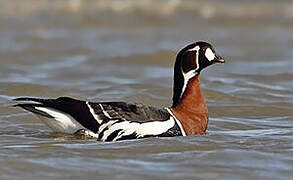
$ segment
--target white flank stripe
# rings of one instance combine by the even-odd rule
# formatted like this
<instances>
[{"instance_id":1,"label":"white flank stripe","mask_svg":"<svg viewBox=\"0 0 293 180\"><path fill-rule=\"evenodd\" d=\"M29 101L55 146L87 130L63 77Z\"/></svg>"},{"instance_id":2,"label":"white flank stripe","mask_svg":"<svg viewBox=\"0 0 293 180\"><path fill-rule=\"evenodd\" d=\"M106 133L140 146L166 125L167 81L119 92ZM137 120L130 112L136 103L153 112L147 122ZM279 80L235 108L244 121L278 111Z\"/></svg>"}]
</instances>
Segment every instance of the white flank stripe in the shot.
<instances>
[{"instance_id":1,"label":"white flank stripe","mask_svg":"<svg viewBox=\"0 0 293 180\"><path fill-rule=\"evenodd\" d=\"M99 128L98 133L101 133L105 128L110 126L118 120L112 120L114 121L109 121L106 123L102 124Z\"/></svg>"},{"instance_id":2,"label":"white flank stripe","mask_svg":"<svg viewBox=\"0 0 293 180\"><path fill-rule=\"evenodd\" d=\"M71 134L75 133L77 130L85 128L80 124L73 118L69 115L61 112L57 110L51 108L39 107L35 107L35 109L46 113L55 118L54 119L54 120L50 118L41 118L45 124L47 124L53 131L58 132L66 133Z\"/></svg>"},{"instance_id":3,"label":"white flank stripe","mask_svg":"<svg viewBox=\"0 0 293 180\"><path fill-rule=\"evenodd\" d=\"M155 121L151 122L143 123L140 125L139 129L136 130L137 133L142 135L146 135L151 134L158 135L168 131L168 130L172 128L175 124L174 118L170 118L169 120L165 121Z\"/></svg>"},{"instance_id":4,"label":"white flank stripe","mask_svg":"<svg viewBox=\"0 0 293 180\"><path fill-rule=\"evenodd\" d=\"M136 133L138 138L143 137L147 135L152 135L156 136L168 131L170 129L175 125L175 121L173 117L170 117L170 119L165 121L157 121L142 123L133 122L129 121L125 121L112 125L108 126L109 129L105 131L103 136L101 140L105 141L110 134L117 130L122 130L122 133L120 133L112 140L115 141L121 137L129 135L133 133Z\"/></svg>"},{"instance_id":5,"label":"white flank stripe","mask_svg":"<svg viewBox=\"0 0 293 180\"><path fill-rule=\"evenodd\" d=\"M86 136L92 136L90 137L98 139L99 135L91 131L87 130L85 132Z\"/></svg>"},{"instance_id":6,"label":"white flank stripe","mask_svg":"<svg viewBox=\"0 0 293 180\"><path fill-rule=\"evenodd\" d=\"M186 136L186 132L185 132L181 123L176 117L173 113L169 108L166 108L166 109L169 113L175 120L179 127L183 136Z\"/></svg>"},{"instance_id":7,"label":"white flank stripe","mask_svg":"<svg viewBox=\"0 0 293 180\"><path fill-rule=\"evenodd\" d=\"M111 117L104 109L102 105L103 104L99 104L99 105L105 116L107 116L110 120L111 118Z\"/></svg>"},{"instance_id":8,"label":"white flank stripe","mask_svg":"<svg viewBox=\"0 0 293 180\"><path fill-rule=\"evenodd\" d=\"M103 123L102 122L101 118L100 120L99 118L97 114L96 115L93 109L90 105L89 102L86 102L87 105L90 111L90 112L99 124Z\"/></svg>"}]
</instances>

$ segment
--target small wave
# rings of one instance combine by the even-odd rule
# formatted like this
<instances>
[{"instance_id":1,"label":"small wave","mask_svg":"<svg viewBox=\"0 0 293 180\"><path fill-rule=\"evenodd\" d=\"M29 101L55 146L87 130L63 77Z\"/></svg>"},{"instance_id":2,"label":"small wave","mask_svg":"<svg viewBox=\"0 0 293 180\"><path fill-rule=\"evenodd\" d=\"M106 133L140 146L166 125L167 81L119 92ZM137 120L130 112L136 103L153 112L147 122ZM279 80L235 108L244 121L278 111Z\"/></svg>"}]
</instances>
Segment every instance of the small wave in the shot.
<instances>
[{"instance_id":1,"label":"small wave","mask_svg":"<svg viewBox=\"0 0 293 180\"><path fill-rule=\"evenodd\" d=\"M272 17L281 16L287 18L293 17L293 3L289 1L245 1L232 1L228 0L222 1L210 0L206 1L202 0L167 0L163 1L149 0L138 1L132 0L114 0L110 1L108 0L86 1L80 0L48 1L33 1L34 6L27 6L27 1L19 1L14 0L10 1L1 2L1 8L2 6L1 14L11 15L22 14L31 14L43 12L48 12L48 13L57 11L61 12L80 13L80 12L87 13L97 13L112 12L122 14L136 13L137 14L154 14L164 16L169 16L179 12L182 13L189 13L196 14L202 17L209 18L222 16L235 18L248 17Z\"/></svg>"}]
</instances>

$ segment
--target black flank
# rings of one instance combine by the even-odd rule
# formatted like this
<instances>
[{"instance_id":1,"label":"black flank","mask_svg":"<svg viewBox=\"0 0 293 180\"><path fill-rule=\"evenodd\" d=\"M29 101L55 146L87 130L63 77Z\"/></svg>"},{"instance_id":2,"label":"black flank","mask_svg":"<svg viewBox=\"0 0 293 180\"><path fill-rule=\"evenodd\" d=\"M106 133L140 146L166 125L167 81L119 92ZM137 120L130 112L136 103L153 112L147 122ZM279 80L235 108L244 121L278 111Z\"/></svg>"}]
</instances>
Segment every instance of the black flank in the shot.
<instances>
[{"instance_id":1,"label":"black flank","mask_svg":"<svg viewBox=\"0 0 293 180\"><path fill-rule=\"evenodd\" d=\"M109 128L110 127L106 127L100 132L99 133L98 139L102 139L103 135L104 137L104 132L108 130ZM117 123L123 122L123 120L118 120L111 125L112 126ZM106 121L105 123L107 123ZM113 121L114 121L114 120L113 119Z\"/></svg>"},{"instance_id":2,"label":"black flank","mask_svg":"<svg viewBox=\"0 0 293 180\"><path fill-rule=\"evenodd\" d=\"M114 138L118 136L119 132L123 131L121 130L123 129L120 129L116 130L109 135L106 139L105 141L113 141Z\"/></svg>"},{"instance_id":3,"label":"black flank","mask_svg":"<svg viewBox=\"0 0 293 180\"><path fill-rule=\"evenodd\" d=\"M120 137L122 138L117 139L117 141L120 140L118 141L123 140L136 139L137 139L137 134L136 133L132 133L132 134L124 136Z\"/></svg>"},{"instance_id":4,"label":"black flank","mask_svg":"<svg viewBox=\"0 0 293 180\"><path fill-rule=\"evenodd\" d=\"M106 127L100 132L99 133L98 139L102 139L103 135L104 137L104 132L108 130L110 128Z\"/></svg>"}]
</instances>

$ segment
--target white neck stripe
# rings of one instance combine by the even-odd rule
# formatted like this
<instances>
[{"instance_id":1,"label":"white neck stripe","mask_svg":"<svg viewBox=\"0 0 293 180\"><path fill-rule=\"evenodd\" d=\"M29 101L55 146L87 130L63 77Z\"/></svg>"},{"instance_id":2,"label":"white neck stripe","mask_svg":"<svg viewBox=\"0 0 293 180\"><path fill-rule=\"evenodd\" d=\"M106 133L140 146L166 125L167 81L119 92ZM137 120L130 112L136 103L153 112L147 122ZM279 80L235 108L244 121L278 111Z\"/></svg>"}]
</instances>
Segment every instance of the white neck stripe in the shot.
<instances>
[{"instance_id":1,"label":"white neck stripe","mask_svg":"<svg viewBox=\"0 0 293 180\"><path fill-rule=\"evenodd\" d=\"M196 72L199 68L199 52L200 48L199 46L195 46L194 48L187 50L190 51L196 51L196 67L197 65L196 69L192 70L188 71L190 72L184 73L181 66L181 73L183 74L184 78L184 83L181 91L180 98L181 99L186 89L188 81L192 78L197 74Z\"/></svg>"},{"instance_id":2,"label":"white neck stripe","mask_svg":"<svg viewBox=\"0 0 293 180\"><path fill-rule=\"evenodd\" d=\"M186 134L181 123L172 112L169 108L166 108L166 109L169 113L174 119L178 125L182 134L182 136L186 136Z\"/></svg>"},{"instance_id":3,"label":"white neck stripe","mask_svg":"<svg viewBox=\"0 0 293 180\"><path fill-rule=\"evenodd\" d=\"M188 83L190 79L191 79L197 75L196 70L192 70L187 73L183 73L184 78L184 82L180 96L181 99L186 89Z\"/></svg>"},{"instance_id":4,"label":"white neck stripe","mask_svg":"<svg viewBox=\"0 0 293 180\"><path fill-rule=\"evenodd\" d=\"M197 51L201 48L199 46L195 46L194 48L187 50L190 51Z\"/></svg>"}]
</instances>

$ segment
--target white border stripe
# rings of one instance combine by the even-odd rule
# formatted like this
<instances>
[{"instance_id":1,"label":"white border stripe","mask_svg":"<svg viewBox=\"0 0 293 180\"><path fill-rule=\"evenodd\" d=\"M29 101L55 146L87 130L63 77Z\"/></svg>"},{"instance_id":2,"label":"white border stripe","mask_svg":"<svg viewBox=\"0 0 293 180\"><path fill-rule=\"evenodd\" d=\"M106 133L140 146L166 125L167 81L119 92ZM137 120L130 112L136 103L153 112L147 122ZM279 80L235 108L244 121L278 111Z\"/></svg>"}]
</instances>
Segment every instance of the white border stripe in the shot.
<instances>
[{"instance_id":1,"label":"white border stripe","mask_svg":"<svg viewBox=\"0 0 293 180\"><path fill-rule=\"evenodd\" d=\"M113 119L112 118L108 113L109 112L105 111L102 105L103 104L99 104L99 105L105 116L109 118L109 119Z\"/></svg>"},{"instance_id":2,"label":"white border stripe","mask_svg":"<svg viewBox=\"0 0 293 180\"><path fill-rule=\"evenodd\" d=\"M88 101L86 101L86 105L87 105L90 111L90 112L99 124L103 123L102 122L101 118L100 120L99 118L97 114L96 115L93 109L90 105Z\"/></svg>"},{"instance_id":3,"label":"white border stripe","mask_svg":"<svg viewBox=\"0 0 293 180\"><path fill-rule=\"evenodd\" d=\"M166 109L173 118L174 118L180 129L182 134L182 136L186 136L186 134L183 128L181 123L172 112L169 108L166 108Z\"/></svg>"}]
</instances>

